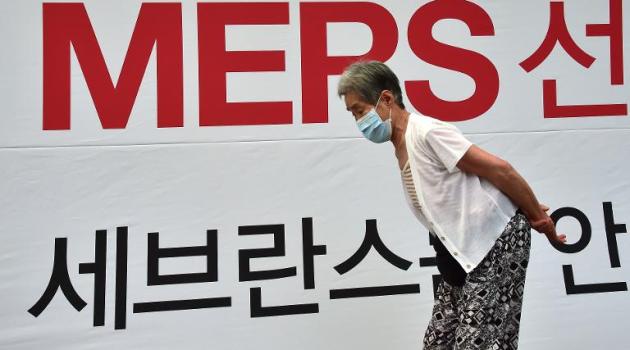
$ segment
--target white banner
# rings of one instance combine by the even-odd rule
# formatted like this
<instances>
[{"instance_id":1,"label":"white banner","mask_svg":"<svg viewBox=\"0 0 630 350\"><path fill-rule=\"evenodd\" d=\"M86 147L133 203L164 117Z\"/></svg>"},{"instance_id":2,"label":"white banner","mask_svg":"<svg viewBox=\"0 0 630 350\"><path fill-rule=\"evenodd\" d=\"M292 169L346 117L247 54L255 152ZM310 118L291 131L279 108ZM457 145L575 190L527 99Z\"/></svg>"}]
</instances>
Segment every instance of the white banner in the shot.
<instances>
[{"instance_id":1,"label":"white banner","mask_svg":"<svg viewBox=\"0 0 630 350\"><path fill-rule=\"evenodd\" d=\"M453 122L475 143L510 162L528 181L541 201L550 206L559 231L568 235L568 245L560 252L538 233L533 237L520 332L520 349L627 349L630 301L627 222L630 218L628 86L627 82L629 6L621 0L525 1L332 1L142 3L137 1L40 2L27 0L0 3L0 77L0 301L0 348L15 349L120 349L419 349L431 313L436 272L428 233L407 209L392 147L365 141L335 90L342 67L362 56L383 60L400 76L407 109Z\"/></svg>"}]
</instances>

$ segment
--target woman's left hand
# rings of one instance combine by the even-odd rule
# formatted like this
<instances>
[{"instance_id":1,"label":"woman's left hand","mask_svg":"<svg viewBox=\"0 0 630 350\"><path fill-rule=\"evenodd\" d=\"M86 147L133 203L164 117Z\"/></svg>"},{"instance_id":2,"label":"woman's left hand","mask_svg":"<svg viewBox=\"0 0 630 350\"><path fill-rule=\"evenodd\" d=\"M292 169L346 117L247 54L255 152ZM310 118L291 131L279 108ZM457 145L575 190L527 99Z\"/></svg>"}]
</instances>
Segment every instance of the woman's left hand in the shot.
<instances>
[{"instance_id":1,"label":"woman's left hand","mask_svg":"<svg viewBox=\"0 0 630 350\"><path fill-rule=\"evenodd\" d=\"M541 203L540 208L542 213L539 218L529 220L531 227L537 231L546 235L550 242L560 244L566 243L566 235L557 233L555 227L554 223L547 213L549 207Z\"/></svg>"}]
</instances>

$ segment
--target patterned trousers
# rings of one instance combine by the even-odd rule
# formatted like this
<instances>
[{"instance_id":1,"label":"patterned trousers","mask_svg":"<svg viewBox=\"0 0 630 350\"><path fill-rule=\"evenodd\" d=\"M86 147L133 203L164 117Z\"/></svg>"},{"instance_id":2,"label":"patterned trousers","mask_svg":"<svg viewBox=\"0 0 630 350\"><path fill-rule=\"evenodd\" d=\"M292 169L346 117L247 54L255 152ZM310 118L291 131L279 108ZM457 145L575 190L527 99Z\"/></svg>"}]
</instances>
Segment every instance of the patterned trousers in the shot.
<instances>
[{"instance_id":1,"label":"patterned trousers","mask_svg":"<svg viewBox=\"0 0 630 350\"><path fill-rule=\"evenodd\" d=\"M467 275L464 285L460 287L453 286L443 281L437 287L436 298L431 319L425 334L423 342L425 350L502 349L517 350L523 293L531 243L531 228L525 216L519 212L511 219L491 250L477 267Z\"/></svg>"}]
</instances>

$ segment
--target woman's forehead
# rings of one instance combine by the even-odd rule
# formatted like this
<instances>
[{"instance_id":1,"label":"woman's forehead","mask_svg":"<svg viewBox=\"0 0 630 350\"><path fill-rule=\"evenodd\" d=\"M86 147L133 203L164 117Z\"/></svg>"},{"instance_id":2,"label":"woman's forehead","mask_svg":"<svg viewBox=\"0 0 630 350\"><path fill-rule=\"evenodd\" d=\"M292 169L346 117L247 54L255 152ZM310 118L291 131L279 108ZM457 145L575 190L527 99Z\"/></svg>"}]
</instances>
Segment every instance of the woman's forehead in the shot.
<instances>
[{"instance_id":1,"label":"woman's forehead","mask_svg":"<svg viewBox=\"0 0 630 350\"><path fill-rule=\"evenodd\" d=\"M354 106L367 103L363 100L360 95L353 91L349 91L348 93L344 95L344 99L346 106L348 110L352 109Z\"/></svg>"}]
</instances>

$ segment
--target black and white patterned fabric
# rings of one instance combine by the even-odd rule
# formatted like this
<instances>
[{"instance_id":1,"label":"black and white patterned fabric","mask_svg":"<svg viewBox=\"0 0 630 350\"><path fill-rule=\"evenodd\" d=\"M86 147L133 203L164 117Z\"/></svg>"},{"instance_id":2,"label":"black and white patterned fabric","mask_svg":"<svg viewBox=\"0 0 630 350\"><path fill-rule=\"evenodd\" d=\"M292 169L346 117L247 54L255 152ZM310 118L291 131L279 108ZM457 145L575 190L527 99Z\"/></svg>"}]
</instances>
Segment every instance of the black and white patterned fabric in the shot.
<instances>
[{"instance_id":1,"label":"black and white patterned fabric","mask_svg":"<svg viewBox=\"0 0 630 350\"><path fill-rule=\"evenodd\" d=\"M443 280L438 286L432 317L423 340L425 350L447 349L466 350L470 349L517 350L523 293L531 243L531 228L525 216L519 212L511 219L491 250L477 267L468 274L462 286L454 286Z\"/></svg>"}]
</instances>

